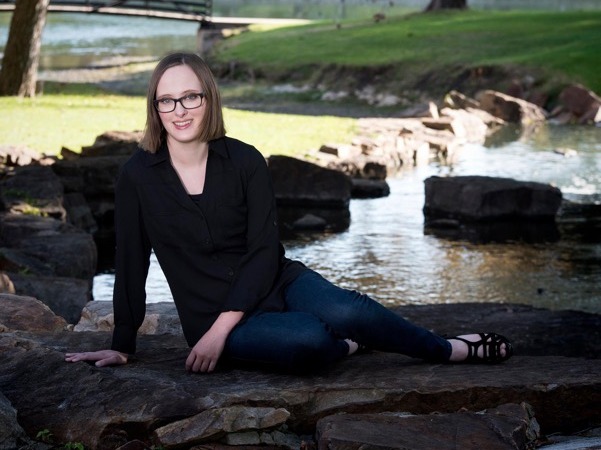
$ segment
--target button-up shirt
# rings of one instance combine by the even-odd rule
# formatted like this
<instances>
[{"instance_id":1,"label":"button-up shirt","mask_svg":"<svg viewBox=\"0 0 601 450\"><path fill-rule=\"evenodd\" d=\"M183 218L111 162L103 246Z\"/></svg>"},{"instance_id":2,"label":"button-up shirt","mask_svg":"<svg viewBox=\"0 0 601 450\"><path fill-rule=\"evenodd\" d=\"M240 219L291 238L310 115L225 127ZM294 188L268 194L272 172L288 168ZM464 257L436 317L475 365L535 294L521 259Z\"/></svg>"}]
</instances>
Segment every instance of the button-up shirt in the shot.
<instances>
[{"instance_id":1,"label":"button-up shirt","mask_svg":"<svg viewBox=\"0 0 601 450\"><path fill-rule=\"evenodd\" d=\"M276 205L271 181L265 159L254 147L232 138L225 137L210 142L203 193L193 198L187 193L170 161L166 145L153 154L139 149L125 164L117 181L115 200L116 258L115 268L113 349L127 353L135 353L136 333L143 321L145 313L145 286L151 250L154 251L167 280L180 318L185 338L190 346L194 346L222 312L235 310L248 313L257 310L284 311L283 290L305 267L300 263L287 259L279 239Z\"/></svg>"}]
</instances>

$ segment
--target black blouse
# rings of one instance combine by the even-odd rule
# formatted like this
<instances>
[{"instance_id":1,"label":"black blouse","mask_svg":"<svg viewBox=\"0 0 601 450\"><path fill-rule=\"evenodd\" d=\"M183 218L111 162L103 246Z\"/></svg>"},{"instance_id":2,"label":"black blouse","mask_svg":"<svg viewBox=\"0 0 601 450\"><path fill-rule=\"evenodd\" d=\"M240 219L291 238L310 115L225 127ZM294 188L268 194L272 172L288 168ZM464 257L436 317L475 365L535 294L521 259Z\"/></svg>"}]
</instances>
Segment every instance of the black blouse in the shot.
<instances>
[{"instance_id":1,"label":"black blouse","mask_svg":"<svg viewBox=\"0 0 601 450\"><path fill-rule=\"evenodd\" d=\"M210 142L203 195L190 198L170 162L168 150L164 147L154 154L139 149L125 164L118 179L115 198L116 270L113 301L115 326L111 348L126 353L135 353L136 334L145 316L145 286L150 254L153 249L169 284L188 344L193 347L222 312L234 310L248 312L256 310L280 311L284 309L283 288L306 268L302 264L288 259L279 240L275 198L265 159L254 147L232 138L225 137Z\"/></svg>"}]
</instances>

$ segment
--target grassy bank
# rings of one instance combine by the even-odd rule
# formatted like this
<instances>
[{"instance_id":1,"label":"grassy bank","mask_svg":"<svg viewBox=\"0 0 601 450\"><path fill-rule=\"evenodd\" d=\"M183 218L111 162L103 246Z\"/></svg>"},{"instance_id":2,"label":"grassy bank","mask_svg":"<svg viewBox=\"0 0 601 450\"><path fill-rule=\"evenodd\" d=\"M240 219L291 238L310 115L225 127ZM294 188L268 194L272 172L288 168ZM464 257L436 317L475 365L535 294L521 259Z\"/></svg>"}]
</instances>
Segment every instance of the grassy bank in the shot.
<instances>
[{"instance_id":1,"label":"grassy bank","mask_svg":"<svg viewBox=\"0 0 601 450\"><path fill-rule=\"evenodd\" d=\"M141 96L134 97L109 94L98 89L93 85L75 85L59 90L50 87L50 92L33 99L20 99L13 97L0 97L0 109L2 113L0 124L0 145L23 145L48 154L57 154L63 146L75 151L92 144L97 136L108 130L130 131L143 129L145 121L145 98ZM265 154L302 154L327 142L349 142L353 134L354 120L329 116L308 116L251 112L225 108L225 117L228 134L253 144Z\"/></svg>"},{"instance_id":2,"label":"grassy bank","mask_svg":"<svg viewBox=\"0 0 601 450\"><path fill-rule=\"evenodd\" d=\"M404 76L410 79L426 72L441 70L451 66L513 65L557 75L581 82L601 93L601 80L599 76L601 31L601 11L572 12L524 11L460 11L390 17L378 24L370 20L345 22L339 30L331 23L321 23L286 29L280 29L254 33L245 33L223 42L218 48L217 61L240 61L262 73L277 74L328 64L362 67L392 65L396 64L402 66Z\"/></svg>"}]
</instances>

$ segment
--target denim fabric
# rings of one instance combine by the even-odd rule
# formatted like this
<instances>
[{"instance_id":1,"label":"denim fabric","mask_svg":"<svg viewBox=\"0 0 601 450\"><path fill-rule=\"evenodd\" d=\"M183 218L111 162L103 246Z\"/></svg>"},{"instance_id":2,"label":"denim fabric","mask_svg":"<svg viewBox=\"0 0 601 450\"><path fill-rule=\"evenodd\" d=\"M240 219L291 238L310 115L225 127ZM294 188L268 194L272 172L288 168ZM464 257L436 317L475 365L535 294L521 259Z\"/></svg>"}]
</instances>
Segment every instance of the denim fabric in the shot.
<instances>
[{"instance_id":1,"label":"denim fabric","mask_svg":"<svg viewBox=\"0 0 601 450\"><path fill-rule=\"evenodd\" d=\"M312 270L307 270L297 277L285 290L286 312L266 312L258 311L250 315L232 331L227 340L224 357L230 360L260 363L293 372L306 372L327 366L345 356L349 348L343 339L347 338L374 350L399 353L431 361L446 361L451 355L451 346L447 340L402 318L366 295L336 286Z\"/></svg>"}]
</instances>

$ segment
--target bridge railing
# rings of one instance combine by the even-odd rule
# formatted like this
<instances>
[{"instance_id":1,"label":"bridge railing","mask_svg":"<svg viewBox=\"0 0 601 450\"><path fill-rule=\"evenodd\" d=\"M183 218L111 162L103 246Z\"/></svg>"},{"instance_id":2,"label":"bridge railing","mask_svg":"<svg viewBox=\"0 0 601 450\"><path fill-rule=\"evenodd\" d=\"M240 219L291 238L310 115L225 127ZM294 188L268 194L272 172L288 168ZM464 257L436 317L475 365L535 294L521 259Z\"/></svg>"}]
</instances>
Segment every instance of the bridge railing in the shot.
<instances>
[{"instance_id":1,"label":"bridge railing","mask_svg":"<svg viewBox=\"0 0 601 450\"><path fill-rule=\"evenodd\" d=\"M212 0L50 0L50 10L54 7L86 7L88 12L100 12L104 9L117 10L121 9L146 11L169 12L180 13L184 15L195 16L203 16L205 21L210 21L212 13ZM15 5L16 0L0 0L0 5Z\"/></svg>"}]
</instances>

